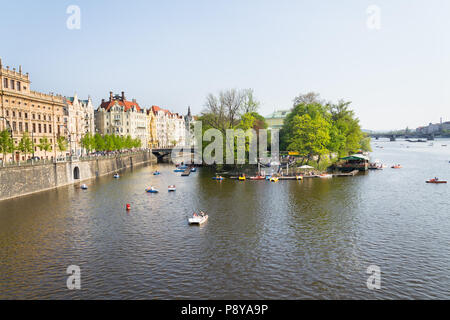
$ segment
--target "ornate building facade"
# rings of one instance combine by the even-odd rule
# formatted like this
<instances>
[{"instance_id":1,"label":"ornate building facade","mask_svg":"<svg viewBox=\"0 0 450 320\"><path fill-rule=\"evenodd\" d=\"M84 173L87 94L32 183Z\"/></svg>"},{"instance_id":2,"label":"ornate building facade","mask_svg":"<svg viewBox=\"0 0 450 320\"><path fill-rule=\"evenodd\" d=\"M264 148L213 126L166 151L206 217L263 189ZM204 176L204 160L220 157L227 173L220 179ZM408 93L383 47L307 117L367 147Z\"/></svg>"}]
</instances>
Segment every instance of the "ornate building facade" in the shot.
<instances>
[{"instance_id":1,"label":"ornate building facade","mask_svg":"<svg viewBox=\"0 0 450 320\"><path fill-rule=\"evenodd\" d=\"M95 129L94 108L90 97L86 100L80 100L76 94L72 97L66 98L65 103L65 119L66 137L68 144L69 153L73 155L79 156L86 153L81 144L81 139L88 133L95 134Z\"/></svg>"},{"instance_id":2,"label":"ornate building facade","mask_svg":"<svg viewBox=\"0 0 450 320\"><path fill-rule=\"evenodd\" d=\"M167 148L177 146L185 146L185 121L184 116L180 115L177 113L173 113L166 109L163 109L157 106L152 106L149 112L152 113L155 134L157 147L162 148Z\"/></svg>"},{"instance_id":3,"label":"ornate building facade","mask_svg":"<svg viewBox=\"0 0 450 320\"><path fill-rule=\"evenodd\" d=\"M17 72L15 68L4 67L0 58L0 130L9 129L17 149L19 142L26 131L32 140L33 153L26 155L17 150L12 154L7 155L4 160L2 153L0 156L0 161L25 161L31 158L33 155L41 158L50 160L56 157L57 149L56 139L64 129L64 99L61 95L47 94L31 91L29 73L23 74L20 66ZM45 138L50 142L51 151L44 151L39 148L40 140Z\"/></svg>"},{"instance_id":4,"label":"ornate building facade","mask_svg":"<svg viewBox=\"0 0 450 320\"><path fill-rule=\"evenodd\" d=\"M152 149L153 148L157 148L158 146L157 134L156 127L156 116L154 113L152 108L151 108L147 110L146 109L147 115L147 120L149 133L148 148Z\"/></svg>"},{"instance_id":5,"label":"ornate building facade","mask_svg":"<svg viewBox=\"0 0 450 320\"><path fill-rule=\"evenodd\" d=\"M113 92L110 92L110 96L107 102L104 98L101 104L95 112L95 121L96 131L102 135L109 134L114 134L124 136L130 135L133 139L138 138L141 140L141 146L145 148L148 146L148 134L149 136L147 114L145 110L141 108L134 98L132 101L126 100L124 91L121 95L113 95Z\"/></svg>"}]
</instances>

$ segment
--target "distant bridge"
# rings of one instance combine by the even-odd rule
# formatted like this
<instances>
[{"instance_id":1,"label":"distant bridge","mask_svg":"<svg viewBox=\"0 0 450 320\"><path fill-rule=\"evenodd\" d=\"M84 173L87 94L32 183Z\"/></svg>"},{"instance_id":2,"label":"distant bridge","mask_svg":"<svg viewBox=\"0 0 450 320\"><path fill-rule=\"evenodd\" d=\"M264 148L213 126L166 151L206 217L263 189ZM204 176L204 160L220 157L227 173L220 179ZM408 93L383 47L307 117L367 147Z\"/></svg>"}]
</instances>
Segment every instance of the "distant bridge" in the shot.
<instances>
[{"instance_id":1,"label":"distant bridge","mask_svg":"<svg viewBox=\"0 0 450 320\"><path fill-rule=\"evenodd\" d=\"M429 140L434 140L436 135L432 134L417 134L413 133L409 134L404 134L398 133L400 134L386 133L373 133L369 135L371 136L370 137L374 138L377 140L380 138L387 138L391 140L389 141L396 141L397 138L402 138L406 139L413 138L421 138Z\"/></svg>"}]
</instances>

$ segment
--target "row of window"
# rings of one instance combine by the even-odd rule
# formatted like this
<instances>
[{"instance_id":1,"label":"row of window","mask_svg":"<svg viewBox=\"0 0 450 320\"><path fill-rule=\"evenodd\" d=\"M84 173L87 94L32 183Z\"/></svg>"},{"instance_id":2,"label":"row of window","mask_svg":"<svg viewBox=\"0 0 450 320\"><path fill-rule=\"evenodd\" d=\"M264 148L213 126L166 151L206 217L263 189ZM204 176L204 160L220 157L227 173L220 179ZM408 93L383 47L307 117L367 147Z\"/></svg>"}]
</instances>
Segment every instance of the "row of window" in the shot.
<instances>
[{"instance_id":1,"label":"row of window","mask_svg":"<svg viewBox=\"0 0 450 320\"><path fill-rule=\"evenodd\" d=\"M49 105L48 107L44 106L42 108L44 109L52 110L50 109L52 109ZM15 104L15 103L14 99L12 102L11 100L11 104ZM17 104L20 105L21 105L21 101L18 101ZM10 101L7 99L4 101L7 103ZM33 104L30 106L34 108L36 106ZM39 105L37 105L37 108L40 108L42 107ZM28 105L25 101L24 105L26 106ZM55 108L56 112L58 110L57 107Z\"/></svg>"},{"instance_id":2,"label":"row of window","mask_svg":"<svg viewBox=\"0 0 450 320\"><path fill-rule=\"evenodd\" d=\"M35 133L47 133L52 134L52 125L42 124L38 123L40 124L33 123L32 126L32 132ZM25 132L29 132L29 125L26 121L25 123L13 121L12 124L12 129L14 132L18 132L20 133ZM58 126L58 134L60 134L60 130Z\"/></svg>"},{"instance_id":3,"label":"row of window","mask_svg":"<svg viewBox=\"0 0 450 320\"><path fill-rule=\"evenodd\" d=\"M3 80L4 83L3 84L4 88L9 88L13 90L21 91L22 88L21 83L20 81L15 81L11 79L5 78ZM25 85L23 88L24 89L26 89Z\"/></svg>"},{"instance_id":4,"label":"row of window","mask_svg":"<svg viewBox=\"0 0 450 320\"><path fill-rule=\"evenodd\" d=\"M32 114L32 119L35 120L41 120L41 115L42 114L38 114L36 118L36 114ZM51 121L51 116L48 115L48 116L44 114L42 117L43 120L46 121ZM18 118L22 118L22 112L18 111L20 112L17 112ZM25 119L28 119L28 113L24 112L23 114ZM12 111L12 117L15 118L16 116L16 111ZM6 110L6 116L9 117L10 113L9 114L9 110ZM58 122L60 118L58 116Z\"/></svg>"}]
</instances>

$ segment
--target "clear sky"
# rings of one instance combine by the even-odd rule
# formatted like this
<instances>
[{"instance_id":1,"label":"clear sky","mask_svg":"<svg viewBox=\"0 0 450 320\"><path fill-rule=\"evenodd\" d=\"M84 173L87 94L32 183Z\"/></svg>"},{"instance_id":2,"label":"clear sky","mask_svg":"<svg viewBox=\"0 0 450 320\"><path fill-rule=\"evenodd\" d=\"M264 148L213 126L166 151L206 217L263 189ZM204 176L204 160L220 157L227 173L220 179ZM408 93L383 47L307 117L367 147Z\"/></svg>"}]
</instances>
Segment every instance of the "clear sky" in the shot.
<instances>
[{"instance_id":1,"label":"clear sky","mask_svg":"<svg viewBox=\"0 0 450 320\"><path fill-rule=\"evenodd\" d=\"M158 105L185 114L189 104L195 114L201 112L207 94L230 88L253 88L261 106L260 113L267 115L275 109L288 109L297 94L315 90L328 100L349 99L364 128L378 130L417 126L450 119L450 0L389 0L364 0L272 1L260 0L106 1L36 1L2 1L0 8L0 55L4 64L16 68L21 65L24 72L30 72L33 90L59 93L70 97L75 91L83 98L90 94L96 105L112 91L125 91L128 99L136 98L142 106ZM69 16L66 12L68 5L78 5L81 11L81 29L69 30L65 24ZM370 4L380 8L380 30L367 28L367 19L374 16L366 12Z\"/></svg>"}]
</instances>

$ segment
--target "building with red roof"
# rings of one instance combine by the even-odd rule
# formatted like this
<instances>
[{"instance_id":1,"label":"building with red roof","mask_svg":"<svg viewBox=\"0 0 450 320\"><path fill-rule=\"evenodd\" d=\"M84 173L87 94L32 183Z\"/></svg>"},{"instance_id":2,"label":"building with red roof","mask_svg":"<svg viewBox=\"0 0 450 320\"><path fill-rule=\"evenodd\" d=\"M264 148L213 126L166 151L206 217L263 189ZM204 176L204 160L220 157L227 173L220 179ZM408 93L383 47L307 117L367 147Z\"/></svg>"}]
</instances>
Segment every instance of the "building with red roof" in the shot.
<instances>
[{"instance_id":1,"label":"building with red roof","mask_svg":"<svg viewBox=\"0 0 450 320\"><path fill-rule=\"evenodd\" d=\"M99 107L95 112L95 117L96 131L102 135L109 134L114 134L124 136L131 136L133 139L138 138L142 141L142 147L147 147L149 134L147 114L145 110L139 105L135 99L127 100L123 91L122 90L121 95L115 95L111 92L108 100L103 99Z\"/></svg>"}]
</instances>

